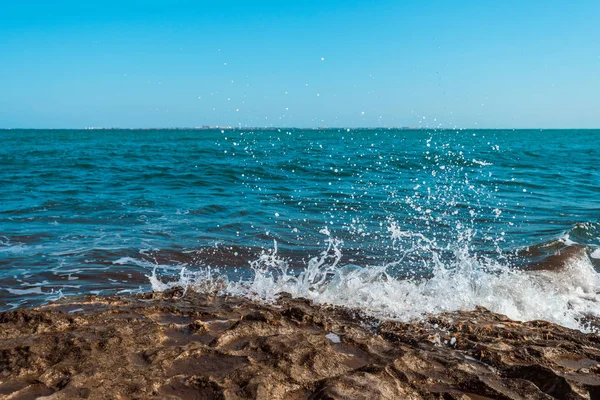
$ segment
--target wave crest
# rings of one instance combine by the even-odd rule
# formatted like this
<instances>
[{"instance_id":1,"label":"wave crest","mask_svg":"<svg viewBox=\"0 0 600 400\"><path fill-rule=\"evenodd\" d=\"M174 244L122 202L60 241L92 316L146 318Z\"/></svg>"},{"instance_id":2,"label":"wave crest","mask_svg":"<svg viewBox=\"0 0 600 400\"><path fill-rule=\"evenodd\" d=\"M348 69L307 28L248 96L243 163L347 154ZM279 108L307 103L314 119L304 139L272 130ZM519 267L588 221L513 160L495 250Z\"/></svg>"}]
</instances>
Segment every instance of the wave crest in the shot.
<instances>
[{"instance_id":1,"label":"wave crest","mask_svg":"<svg viewBox=\"0 0 600 400\"><path fill-rule=\"evenodd\" d=\"M269 302L274 300L282 293L309 299L317 303L352 307L377 317L406 321L418 319L431 314L461 310L468 310L481 306L516 320L547 320L567 327L589 332L598 331L598 325L594 322L600 315L598 300L600 293L600 280L586 252L577 252L564 261L563 267L552 270L525 271L489 258L472 255L466 247L456 247L453 258L431 257L433 269L430 277L402 279L394 276L390 271L394 265L372 266L342 265L342 242L328 235L326 248L318 255L310 259L303 270L298 272L291 268L286 260L279 256L276 241L273 248L265 251L250 264L254 274L253 279L232 281L217 269L204 269L198 272L182 269L179 280L164 284L153 272L151 282L154 290L161 291L174 286L182 286L202 291L213 290L225 294L236 295Z\"/></svg>"}]
</instances>

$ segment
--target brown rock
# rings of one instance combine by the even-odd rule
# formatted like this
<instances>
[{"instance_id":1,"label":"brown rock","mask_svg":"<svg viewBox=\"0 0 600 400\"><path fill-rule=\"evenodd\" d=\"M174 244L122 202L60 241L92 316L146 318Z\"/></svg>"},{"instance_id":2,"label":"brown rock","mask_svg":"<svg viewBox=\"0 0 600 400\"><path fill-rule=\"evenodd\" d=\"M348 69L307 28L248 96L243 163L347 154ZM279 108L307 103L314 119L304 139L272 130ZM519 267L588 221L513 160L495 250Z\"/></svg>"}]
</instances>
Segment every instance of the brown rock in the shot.
<instances>
[{"instance_id":1,"label":"brown rock","mask_svg":"<svg viewBox=\"0 0 600 400\"><path fill-rule=\"evenodd\" d=\"M283 296L272 306L245 299L187 292L177 291L126 298L121 297L69 299L37 309L0 313L0 398L97 399L478 399L600 399L600 336L572 330L543 321L520 323L481 308L473 311L442 314L414 323L376 320L357 311L338 307L314 305L305 300Z\"/></svg>"}]
</instances>

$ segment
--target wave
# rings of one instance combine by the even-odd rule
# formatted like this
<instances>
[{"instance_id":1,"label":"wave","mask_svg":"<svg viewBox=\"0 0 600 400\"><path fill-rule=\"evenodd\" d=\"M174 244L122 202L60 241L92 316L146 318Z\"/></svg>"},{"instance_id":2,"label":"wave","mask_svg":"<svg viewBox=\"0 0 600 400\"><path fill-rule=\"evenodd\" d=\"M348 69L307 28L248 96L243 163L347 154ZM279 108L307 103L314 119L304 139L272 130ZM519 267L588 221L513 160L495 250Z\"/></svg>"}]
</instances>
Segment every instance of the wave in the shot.
<instances>
[{"instance_id":1,"label":"wave","mask_svg":"<svg viewBox=\"0 0 600 400\"><path fill-rule=\"evenodd\" d=\"M567 231L559 239L567 244L582 244L594 246L600 246L600 222L584 222L575 224L572 228Z\"/></svg>"},{"instance_id":2,"label":"wave","mask_svg":"<svg viewBox=\"0 0 600 400\"><path fill-rule=\"evenodd\" d=\"M352 264L342 264L342 242L330 236L325 229L327 247L318 255L310 259L299 273L279 254L276 241L272 249L266 250L250 263L254 275L249 279L232 280L218 268L205 268L197 272L182 267L178 278L165 283L158 277L155 268L149 277L153 290L162 291L176 286L203 291L209 290L271 302L283 293L309 299L316 303L352 307L377 317L408 321L443 312L473 309L480 306L520 321L546 320L586 332L597 332L600 327L597 322L600 317L600 277L591 261L589 252L583 246L576 246L551 254L545 268L518 268L504 259L500 260L472 254L464 239L456 240L463 245L455 247L453 257L443 257L432 251L430 259L432 271L429 276L398 277L393 272L395 266L402 263L406 253L399 255L397 262L379 266L360 266ZM591 254L596 255L596 249Z\"/></svg>"}]
</instances>

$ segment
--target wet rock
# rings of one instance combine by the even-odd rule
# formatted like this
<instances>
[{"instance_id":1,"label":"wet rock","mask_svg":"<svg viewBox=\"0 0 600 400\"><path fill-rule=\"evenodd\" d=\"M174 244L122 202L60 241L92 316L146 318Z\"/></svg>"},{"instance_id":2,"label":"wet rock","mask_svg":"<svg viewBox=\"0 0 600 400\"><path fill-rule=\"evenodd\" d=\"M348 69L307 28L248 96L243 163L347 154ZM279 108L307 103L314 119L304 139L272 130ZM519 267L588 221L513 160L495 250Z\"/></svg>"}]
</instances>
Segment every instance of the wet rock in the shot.
<instances>
[{"instance_id":1,"label":"wet rock","mask_svg":"<svg viewBox=\"0 0 600 400\"><path fill-rule=\"evenodd\" d=\"M271 305L257 303L246 299L188 292L179 289L161 294L146 294L135 297L90 297L64 300L35 310L19 310L0 313L0 398L91 399L310 399L600 399L600 336L572 330L543 321L520 323L483 309L434 315L422 321L410 323L377 320L358 311L339 307L314 305L306 300L284 295Z\"/></svg>"}]
</instances>

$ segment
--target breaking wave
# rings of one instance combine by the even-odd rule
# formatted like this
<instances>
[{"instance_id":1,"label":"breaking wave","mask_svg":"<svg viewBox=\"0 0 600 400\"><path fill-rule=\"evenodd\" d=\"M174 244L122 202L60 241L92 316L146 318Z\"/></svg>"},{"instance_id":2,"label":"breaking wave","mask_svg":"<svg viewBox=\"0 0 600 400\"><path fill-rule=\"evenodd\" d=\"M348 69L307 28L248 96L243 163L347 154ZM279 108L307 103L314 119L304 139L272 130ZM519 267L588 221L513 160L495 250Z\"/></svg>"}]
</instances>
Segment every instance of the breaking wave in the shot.
<instances>
[{"instance_id":1,"label":"breaking wave","mask_svg":"<svg viewBox=\"0 0 600 400\"><path fill-rule=\"evenodd\" d=\"M596 318L600 317L600 279L585 250L576 249L552 269L528 270L517 268L508 261L500 262L491 258L472 254L466 245L457 245L451 257L443 257L430 248L431 275L427 277L399 277L394 274L396 262L380 266L360 266L342 263L342 242L327 235L327 247L319 254L308 261L305 268L299 272L291 269L287 260L278 254L277 243L250 263L254 276L247 280L231 280L218 269L204 269L196 272L182 268L178 279L167 283L162 282L154 271L150 277L153 290L160 291L177 286L203 291L214 290L224 294L243 296L258 300L272 302L283 293L312 300L316 303L352 307L377 317L408 321L437 313L471 309L481 306L516 320L546 320L571 328L589 332L598 332ZM420 243L427 243L427 239L417 234ZM398 231L391 227L392 235L398 235Z\"/></svg>"}]
</instances>

